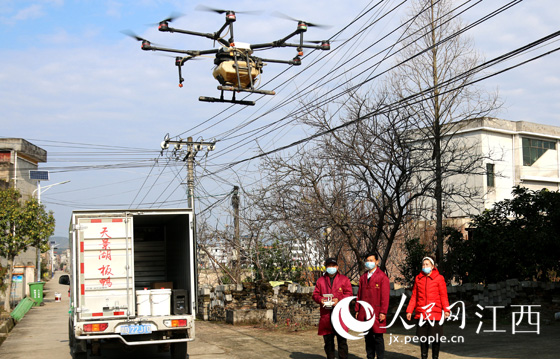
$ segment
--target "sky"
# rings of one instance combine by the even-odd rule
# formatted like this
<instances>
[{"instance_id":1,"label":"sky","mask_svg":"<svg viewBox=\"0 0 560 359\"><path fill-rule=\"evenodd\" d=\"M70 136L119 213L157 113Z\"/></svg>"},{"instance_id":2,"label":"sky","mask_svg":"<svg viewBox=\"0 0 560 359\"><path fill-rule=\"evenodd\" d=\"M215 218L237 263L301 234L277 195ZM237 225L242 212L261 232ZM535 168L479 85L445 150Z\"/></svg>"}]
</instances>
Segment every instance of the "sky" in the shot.
<instances>
[{"instance_id":1,"label":"sky","mask_svg":"<svg viewBox=\"0 0 560 359\"><path fill-rule=\"evenodd\" d=\"M32 1L0 0L0 137L22 137L48 151L48 161L39 167L50 171L50 181L41 185L70 181L53 187L42 194L43 203L54 212L57 223L55 235L66 237L72 209L186 207L184 162L171 158L171 152L160 153L160 144L166 134L175 139L218 140L213 152L201 151L197 156L197 210L202 211L217 201L225 200L235 184L251 185L262 181L256 160L216 173L229 163L294 142L310 134L309 130L284 118L313 98L334 89L344 79L362 80L369 74L382 71L394 64L390 58L377 67L370 62L359 65L365 58L396 42L398 34L387 35L407 16L407 1L383 1L358 21L350 23L363 11L379 1L211 1L203 5L238 11L261 10L260 14L238 14L234 35L239 42L258 43L280 39L295 30L295 23L272 15L275 10L306 21L332 26L328 28L309 28L305 39L321 40L332 38L351 41L334 42L330 52L306 51L300 68L270 63L265 67L261 82L262 88L277 91L275 96L249 96L258 103L255 107L199 102L198 96L219 96L212 74L212 58L189 62L183 67L184 87L178 88L178 76L173 57L140 50L140 43L121 32L127 30L162 46L196 50L215 48L211 40L184 35L157 32L157 23L171 14L183 14L170 25L200 32L215 32L223 23L223 15L194 10L200 2L153 0L125 1L79 0L52 0ZM559 51L478 84L488 92L498 91L504 104L497 117L514 121L527 121L560 126ZM476 49L484 58L491 59L557 31L560 3L553 0L525 0L468 31ZM466 1L471 8L461 16L468 25L510 1ZM559 47L556 41L494 69L504 68ZM258 54L263 57L289 60L296 54L294 48L280 48ZM227 225L232 219L219 213L214 212L218 227ZM387 14L359 36L355 35L360 28L383 14ZM337 74L344 74L329 82Z\"/></svg>"}]
</instances>

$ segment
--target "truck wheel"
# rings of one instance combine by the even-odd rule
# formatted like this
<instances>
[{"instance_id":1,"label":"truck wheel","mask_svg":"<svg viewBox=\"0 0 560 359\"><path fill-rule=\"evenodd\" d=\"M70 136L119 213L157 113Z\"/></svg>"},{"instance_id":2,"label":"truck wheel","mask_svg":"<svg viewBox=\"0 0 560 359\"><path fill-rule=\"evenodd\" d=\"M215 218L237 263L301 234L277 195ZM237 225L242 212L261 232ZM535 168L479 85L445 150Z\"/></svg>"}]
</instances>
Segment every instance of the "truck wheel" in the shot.
<instances>
[{"instance_id":1,"label":"truck wheel","mask_svg":"<svg viewBox=\"0 0 560 359\"><path fill-rule=\"evenodd\" d=\"M91 352L92 356L101 356L101 352L100 349L101 345L99 341L96 340L91 343Z\"/></svg>"},{"instance_id":2,"label":"truck wheel","mask_svg":"<svg viewBox=\"0 0 560 359\"><path fill-rule=\"evenodd\" d=\"M79 353L74 353L72 356L73 359L87 359L87 353L85 352L81 352Z\"/></svg>"},{"instance_id":3,"label":"truck wheel","mask_svg":"<svg viewBox=\"0 0 560 359\"><path fill-rule=\"evenodd\" d=\"M82 340L77 340L75 337L72 323L69 318L68 334L69 340L69 345L71 353L73 359L87 359L86 345L86 341Z\"/></svg>"},{"instance_id":4,"label":"truck wheel","mask_svg":"<svg viewBox=\"0 0 560 359\"><path fill-rule=\"evenodd\" d=\"M75 359L87 359L87 354L86 341L84 340L79 340L74 338L73 345L71 349L72 358Z\"/></svg>"},{"instance_id":5,"label":"truck wheel","mask_svg":"<svg viewBox=\"0 0 560 359\"><path fill-rule=\"evenodd\" d=\"M75 339L74 336L72 323L70 318L69 321L68 330L69 346L72 351L74 344Z\"/></svg>"},{"instance_id":6,"label":"truck wheel","mask_svg":"<svg viewBox=\"0 0 560 359\"><path fill-rule=\"evenodd\" d=\"M187 353L187 342L181 342L179 343L171 343L170 349L171 357L173 359L187 359L190 357Z\"/></svg>"}]
</instances>

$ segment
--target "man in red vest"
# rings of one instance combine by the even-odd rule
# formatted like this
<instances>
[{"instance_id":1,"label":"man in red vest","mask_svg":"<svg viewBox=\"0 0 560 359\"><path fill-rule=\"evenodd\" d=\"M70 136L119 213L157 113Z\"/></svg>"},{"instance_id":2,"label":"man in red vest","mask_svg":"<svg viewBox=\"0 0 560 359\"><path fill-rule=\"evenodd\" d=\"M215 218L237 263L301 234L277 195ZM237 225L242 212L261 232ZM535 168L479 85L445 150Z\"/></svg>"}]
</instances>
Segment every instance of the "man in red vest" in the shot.
<instances>
[{"instance_id":1,"label":"man in red vest","mask_svg":"<svg viewBox=\"0 0 560 359\"><path fill-rule=\"evenodd\" d=\"M334 337L337 336L339 359L348 359L348 349L347 340L338 334L332 327L331 320L332 308L341 300L352 295L352 288L348 277L338 273L338 265L335 258L327 258L325 262L326 273L321 277L317 281L313 295L313 299L320 305L320 319L318 329L318 335L322 335L324 340L324 347L327 359L335 359L335 350ZM327 294L332 294L332 304L328 297L324 296Z\"/></svg>"},{"instance_id":2,"label":"man in red vest","mask_svg":"<svg viewBox=\"0 0 560 359\"><path fill-rule=\"evenodd\" d=\"M378 254L374 253L367 256L365 264L367 271L360 277L357 301L363 301L368 303L373 307L375 318L374 325L368 332L365 337L367 359L374 359L376 354L378 359L383 359L385 350L383 334L387 330L381 327L387 326L386 317L388 311L390 292L390 285L388 277L382 270L378 268L379 262ZM356 315L357 319L363 321L367 320L365 309L356 301Z\"/></svg>"}]
</instances>

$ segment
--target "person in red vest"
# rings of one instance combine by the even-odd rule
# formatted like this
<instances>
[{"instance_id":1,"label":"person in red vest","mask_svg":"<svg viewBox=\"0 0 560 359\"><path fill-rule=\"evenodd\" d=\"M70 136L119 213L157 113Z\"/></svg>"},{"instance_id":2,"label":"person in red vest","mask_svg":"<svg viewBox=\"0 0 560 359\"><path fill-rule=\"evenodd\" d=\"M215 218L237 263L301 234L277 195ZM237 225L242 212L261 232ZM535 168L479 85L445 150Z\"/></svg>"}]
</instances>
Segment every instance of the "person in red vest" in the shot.
<instances>
[{"instance_id":1,"label":"person in red vest","mask_svg":"<svg viewBox=\"0 0 560 359\"><path fill-rule=\"evenodd\" d=\"M318 279L312 296L315 302L321 305L320 310L320 319L318 327L318 335L322 335L324 340L324 349L328 359L335 359L335 349L334 338L337 337L338 349L338 355L339 359L348 359L348 347L346 338L339 335L332 327L331 320L332 309L340 300L353 295L350 279L338 272L338 265L335 258L327 258L325 261L326 273ZM327 294L333 294L331 307L329 301L325 296Z\"/></svg>"},{"instance_id":2,"label":"person in red vest","mask_svg":"<svg viewBox=\"0 0 560 359\"><path fill-rule=\"evenodd\" d=\"M428 359L429 342L432 342L432 359L439 359L440 339L443 334L443 328L439 321L444 318L448 318L450 314L448 297L446 283L444 278L435 267L434 259L429 256L422 259L422 272L416 276L412 294L409 304L406 310L408 320L410 321L414 310L416 314L414 318L418 320L416 335L419 337L421 346L421 359Z\"/></svg>"},{"instance_id":3,"label":"person in red vest","mask_svg":"<svg viewBox=\"0 0 560 359\"><path fill-rule=\"evenodd\" d=\"M379 262L378 254L374 253L367 256L365 264L367 271L360 277L357 301L364 301L368 303L373 307L375 318L373 327L369 330L365 336L365 342L367 359L374 359L376 354L378 359L383 359L385 351L383 333L386 333L386 328L380 328L387 326L386 317L388 311L390 292L390 287L389 278L382 270L378 268ZM356 301L356 319L363 321L368 320L365 309Z\"/></svg>"}]
</instances>

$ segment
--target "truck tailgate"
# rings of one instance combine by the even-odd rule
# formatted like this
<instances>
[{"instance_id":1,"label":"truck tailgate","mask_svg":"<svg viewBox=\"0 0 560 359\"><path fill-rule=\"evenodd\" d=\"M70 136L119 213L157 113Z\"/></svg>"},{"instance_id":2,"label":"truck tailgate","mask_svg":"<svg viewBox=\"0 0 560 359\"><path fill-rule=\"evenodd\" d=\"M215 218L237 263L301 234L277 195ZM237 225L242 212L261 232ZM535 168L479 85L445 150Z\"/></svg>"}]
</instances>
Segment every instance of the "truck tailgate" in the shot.
<instances>
[{"instance_id":1,"label":"truck tailgate","mask_svg":"<svg viewBox=\"0 0 560 359\"><path fill-rule=\"evenodd\" d=\"M135 315L134 272L132 230L132 218L124 216L113 216L109 217L93 217L77 218L77 224L75 233L77 241L79 273L78 313L79 319L105 319L109 317L123 317Z\"/></svg>"}]
</instances>

